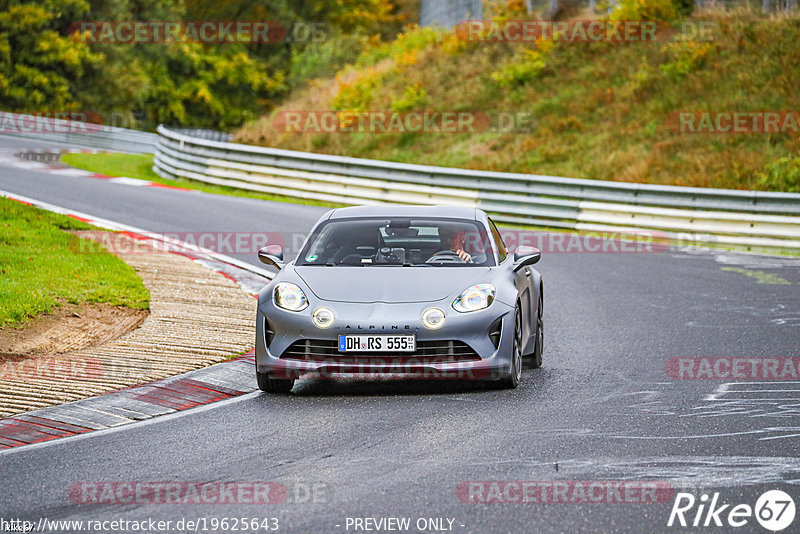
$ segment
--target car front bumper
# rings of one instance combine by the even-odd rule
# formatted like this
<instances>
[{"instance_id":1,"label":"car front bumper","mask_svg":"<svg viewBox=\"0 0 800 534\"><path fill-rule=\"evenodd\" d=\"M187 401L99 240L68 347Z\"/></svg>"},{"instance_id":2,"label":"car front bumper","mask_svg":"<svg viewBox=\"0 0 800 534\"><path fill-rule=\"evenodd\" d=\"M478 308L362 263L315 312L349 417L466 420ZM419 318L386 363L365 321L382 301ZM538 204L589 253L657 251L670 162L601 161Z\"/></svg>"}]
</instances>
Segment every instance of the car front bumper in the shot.
<instances>
[{"instance_id":1,"label":"car front bumper","mask_svg":"<svg viewBox=\"0 0 800 534\"><path fill-rule=\"evenodd\" d=\"M256 364L258 373L268 373L277 378L297 378L310 372L313 376L337 378L346 376L370 378L376 377L437 379L486 380L500 379L510 373L513 338L513 318L514 308L496 300L487 309L466 313L455 312L448 302L418 303L346 303L317 301L301 312L291 312L276 307L270 297L259 300L257 319ZM390 335L415 335L418 350L414 353L390 352L340 353L334 347L340 334L353 335L385 334ZM439 329L431 330L423 326L421 314L431 306L445 311L445 324ZM311 322L314 310L322 306L332 309L336 317L332 327L325 329L318 328ZM493 340L491 332L497 332Z\"/></svg>"}]
</instances>

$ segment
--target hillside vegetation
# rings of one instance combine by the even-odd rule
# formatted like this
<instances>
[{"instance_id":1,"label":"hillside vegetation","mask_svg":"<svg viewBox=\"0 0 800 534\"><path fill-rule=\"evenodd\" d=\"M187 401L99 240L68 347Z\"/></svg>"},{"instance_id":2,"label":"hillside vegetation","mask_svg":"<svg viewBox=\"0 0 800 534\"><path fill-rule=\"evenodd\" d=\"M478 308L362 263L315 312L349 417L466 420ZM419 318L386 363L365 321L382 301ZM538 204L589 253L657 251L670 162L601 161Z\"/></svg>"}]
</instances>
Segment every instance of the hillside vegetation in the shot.
<instances>
[{"instance_id":1,"label":"hillside vegetation","mask_svg":"<svg viewBox=\"0 0 800 534\"><path fill-rule=\"evenodd\" d=\"M467 41L459 31L411 28L391 43L368 46L358 59L331 77L318 79L293 91L274 112L241 128L235 136L239 142L307 151L435 165L622 181L712 187L800 191L800 134L790 129L780 133L684 133L675 128L675 112L768 111L799 111L800 103L800 18L784 15L763 16L746 10L695 12L688 22L711 21L711 40L683 34L648 42L571 42L544 38L532 43ZM406 112L416 110L529 113L533 120L528 132L435 133L421 132L379 133L287 133L281 116L297 110L376 111ZM621 9L634 9L611 15L619 20L638 18L664 19L663 14L679 16L680 8L659 0L662 12L635 12L648 2L629 0ZM513 10L498 14L508 18L520 18Z\"/></svg>"}]
</instances>

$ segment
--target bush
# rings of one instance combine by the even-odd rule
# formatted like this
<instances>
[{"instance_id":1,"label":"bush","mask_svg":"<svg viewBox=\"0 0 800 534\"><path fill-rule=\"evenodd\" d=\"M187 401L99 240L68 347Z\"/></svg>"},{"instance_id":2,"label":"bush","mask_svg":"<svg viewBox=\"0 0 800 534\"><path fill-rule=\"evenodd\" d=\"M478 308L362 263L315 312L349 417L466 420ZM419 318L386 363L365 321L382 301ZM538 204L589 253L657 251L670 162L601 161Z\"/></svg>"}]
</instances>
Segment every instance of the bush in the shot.
<instances>
[{"instance_id":1,"label":"bush","mask_svg":"<svg viewBox=\"0 0 800 534\"><path fill-rule=\"evenodd\" d=\"M657 21L675 21L678 17L678 9L673 0L620 0L616 7L609 17L610 20L615 21L652 20Z\"/></svg>"},{"instance_id":2,"label":"bush","mask_svg":"<svg viewBox=\"0 0 800 534\"><path fill-rule=\"evenodd\" d=\"M783 157L769 163L759 177L758 184L761 188L773 191L800 193L800 158L796 157L791 159L787 157Z\"/></svg>"},{"instance_id":3,"label":"bush","mask_svg":"<svg viewBox=\"0 0 800 534\"><path fill-rule=\"evenodd\" d=\"M404 94L399 97L392 102L392 110L396 112L403 112L423 108L428 102L426 90L418 84L416 84L405 88Z\"/></svg>"},{"instance_id":4,"label":"bush","mask_svg":"<svg viewBox=\"0 0 800 534\"><path fill-rule=\"evenodd\" d=\"M484 3L484 15L496 19L505 19L518 18L527 14L527 7L524 0L486 0Z\"/></svg>"},{"instance_id":5,"label":"bush","mask_svg":"<svg viewBox=\"0 0 800 534\"><path fill-rule=\"evenodd\" d=\"M411 54L427 48L431 45L440 41L444 37L445 33L443 30L430 27L422 28L415 26L410 26L407 31L399 35L395 41L375 47L361 55L356 64L360 67L373 66L385 59L392 58L399 58L405 55Z\"/></svg>"},{"instance_id":6,"label":"bush","mask_svg":"<svg viewBox=\"0 0 800 534\"><path fill-rule=\"evenodd\" d=\"M691 72L696 70L703 66L712 48L710 43L700 43L689 40L684 41L677 41L667 44L662 47L662 52L666 53L673 61L660 65L660 69L667 77L675 79L686 75Z\"/></svg>"},{"instance_id":7,"label":"bush","mask_svg":"<svg viewBox=\"0 0 800 534\"><path fill-rule=\"evenodd\" d=\"M348 76L352 76L356 72L351 69L337 75L337 82L339 90L332 103L334 109L338 110L361 111L366 111L382 83L382 74L378 69L373 67L368 69L364 72L356 74L355 78L352 82L344 81Z\"/></svg>"},{"instance_id":8,"label":"bush","mask_svg":"<svg viewBox=\"0 0 800 534\"><path fill-rule=\"evenodd\" d=\"M501 69L491 74L491 78L501 87L508 88L524 84L533 79L547 66L546 62L546 58L549 52L554 46L554 41L547 39L538 39L536 42L539 47L533 50L523 49L512 57Z\"/></svg>"},{"instance_id":9,"label":"bush","mask_svg":"<svg viewBox=\"0 0 800 534\"><path fill-rule=\"evenodd\" d=\"M311 43L302 50L293 50L291 60L290 78L293 88L309 80L332 77L345 65L354 63L364 49L373 45L375 39L363 35L355 34L341 34L319 43Z\"/></svg>"}]
</instances>

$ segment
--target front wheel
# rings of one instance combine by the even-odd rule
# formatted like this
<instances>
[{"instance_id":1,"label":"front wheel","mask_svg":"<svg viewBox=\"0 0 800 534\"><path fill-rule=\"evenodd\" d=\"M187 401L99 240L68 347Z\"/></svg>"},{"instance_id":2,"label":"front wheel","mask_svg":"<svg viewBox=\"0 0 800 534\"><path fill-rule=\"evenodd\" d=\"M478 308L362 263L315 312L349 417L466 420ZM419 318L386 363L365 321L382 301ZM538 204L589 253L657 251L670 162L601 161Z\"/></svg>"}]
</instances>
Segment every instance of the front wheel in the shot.
<instances>
[{"instance_id":1,"label":"front wheel","mask_svg":"<svg viewBox=\"0 0 800 534\"><path fill-rule=\"evenodd\" d=\"M522 352L523 348L522 329L522 314L518 305L515 310L514 331L512 350L511 366L509 375L500 380L500 385L502 388L511 389L517 388L521 380L522 370Z\"/></svg>"},{"instance_id":2,"label":"front wheel","mask_svg":"<svg viewBox=\"0 0 800 534\"><path fill-rule=\"evenodd\" d=\"M543 328L543 296L542 291L540 288L539 297L539 301L537 310L536 327L536 333L534 351L531 355L530 364L533 369L541 368L543 356L543 339L544 335Z\"/></svg>"},{"instance_id":3,"label":"front wheel","mask_svg":"<svg viewBox=\"0 0 800 534\"><path fill-rule=\"evenodd\" d=\"M256 372L258 386L261 391L272 393L288 393L294 386L294 379L278 379L274 378L268 373Z\"/></svg>"}]
</instances>

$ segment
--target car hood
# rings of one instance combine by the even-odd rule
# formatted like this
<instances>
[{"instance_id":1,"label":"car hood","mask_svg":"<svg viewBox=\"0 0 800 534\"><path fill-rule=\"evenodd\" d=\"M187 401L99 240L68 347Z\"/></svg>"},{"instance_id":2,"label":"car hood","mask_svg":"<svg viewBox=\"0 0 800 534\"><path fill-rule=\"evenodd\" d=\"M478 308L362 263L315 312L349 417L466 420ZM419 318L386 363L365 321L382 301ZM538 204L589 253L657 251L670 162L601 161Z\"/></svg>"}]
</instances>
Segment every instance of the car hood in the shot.
<instances>
[{"instance_id":1,"label":"car hood","mask_svg":"<svg viewBox=\"0 0 800 534\"><path fill-rule=\"evenodd\" d=\"M339 267L296 267L295 271L317 297L323 300L358 303L371 303L375 302L394 303L428 302L441 300L474 284L488 282L491 268L487 267Z\"/></svg>"}]
</instances>

